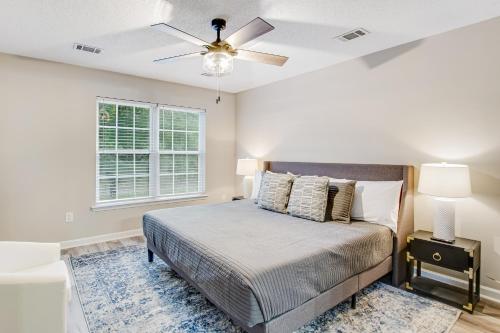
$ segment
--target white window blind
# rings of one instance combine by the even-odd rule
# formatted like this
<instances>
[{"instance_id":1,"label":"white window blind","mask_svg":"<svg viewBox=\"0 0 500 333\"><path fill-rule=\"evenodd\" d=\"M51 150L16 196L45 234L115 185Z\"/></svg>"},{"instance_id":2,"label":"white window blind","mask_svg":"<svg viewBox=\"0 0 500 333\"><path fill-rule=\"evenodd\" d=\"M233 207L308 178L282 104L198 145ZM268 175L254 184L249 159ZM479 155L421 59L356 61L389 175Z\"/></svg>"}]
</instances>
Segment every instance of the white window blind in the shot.
<instances>
[{"instance_id":1,"label":"white window blind","mask_svg":"<svg viewBox=\"0 0 500 333\"><path fill-rule=\"evenodd\" d=\"M96 203L122 203L127 201L168 199L205 193L205 112L198 110L145 103L127 102L100 98L97 102L97 120L98 126L96 163L97 162Z\"/></svg>"}]
</instances>

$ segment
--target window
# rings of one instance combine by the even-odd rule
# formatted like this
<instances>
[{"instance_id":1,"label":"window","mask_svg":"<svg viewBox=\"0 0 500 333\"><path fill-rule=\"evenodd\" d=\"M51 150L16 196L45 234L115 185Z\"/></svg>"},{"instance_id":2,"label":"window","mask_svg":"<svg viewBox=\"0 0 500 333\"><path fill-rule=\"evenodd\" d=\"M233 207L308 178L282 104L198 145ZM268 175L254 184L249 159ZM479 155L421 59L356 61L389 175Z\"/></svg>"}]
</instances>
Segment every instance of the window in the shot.
<instances>
[{"instance_id":1,"label":"window","mask_svg":"<svg viewBox=\"0 0 500 333\"><path fill-rule=\"evenodd\" d=\"M98 99L97 104L98 131L97 140L97 157L96 204L118 204L139 201L152 201L200 195L204 192L204 140L205 112L198 110L145 103L127 102L105 99Z\"/></svg>"}]
</instances>

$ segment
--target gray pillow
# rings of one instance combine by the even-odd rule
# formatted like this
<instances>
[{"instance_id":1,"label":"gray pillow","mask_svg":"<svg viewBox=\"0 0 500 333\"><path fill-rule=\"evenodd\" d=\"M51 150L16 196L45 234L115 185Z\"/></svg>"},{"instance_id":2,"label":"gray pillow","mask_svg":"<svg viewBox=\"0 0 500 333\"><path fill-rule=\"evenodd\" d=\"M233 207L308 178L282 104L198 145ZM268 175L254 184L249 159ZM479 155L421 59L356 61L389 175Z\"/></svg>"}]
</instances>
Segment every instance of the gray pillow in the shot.
<instances>
[{"instance_id":1,"label":"gray pillow","mask_svg":"<svg viewBox=\"0 0 500 333\"><path fill-rule=\"evenodd\" d=\"M320 222L325 221L325 211L327 202L329 177L307 176L302 176L295 179L290 195L287 211L290 215L304 218Z\"/></svg>"},{"instance_id":2,"label":"gray pillow","mask_svg":"<svg viewBox=\"0 0 500 333\"><path fill-rule=\"evenodd\" d=\"M331 210L327 210L331 213L331 218L333 221L345 223L350 223L352 203L354 197L356 181L350 181L346 182L331 182L329 186L331 187L329 192L331 196L329 199L332 205Z\"/></svg>"},{"instance_id":3,"label":"gray pillow","mask_svg":"<svg viewBox=\"0 0 500 333\"><path fill-rule=\"evenodd\" d=\"M286 213L286 208L294 177L290 175L285 174L273 173L268 171L263 175L258 198L258 207L282 213Z\"/></svg>"}]
</instances>

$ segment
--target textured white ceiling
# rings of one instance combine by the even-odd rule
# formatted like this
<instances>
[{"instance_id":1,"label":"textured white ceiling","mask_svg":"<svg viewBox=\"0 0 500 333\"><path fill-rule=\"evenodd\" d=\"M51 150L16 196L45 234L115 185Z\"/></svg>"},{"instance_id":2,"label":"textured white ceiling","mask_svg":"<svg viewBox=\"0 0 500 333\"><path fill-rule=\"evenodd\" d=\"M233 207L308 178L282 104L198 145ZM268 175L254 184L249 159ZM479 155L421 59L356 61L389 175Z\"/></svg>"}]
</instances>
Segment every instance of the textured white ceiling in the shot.
<instances>
[{"instance_id":1,"label":"textured white ceiling","mask_svg":"<svg viewBox=\"0 0 500 333\"><path fill-rule=\"evenodd\" d=\"M210 26L211 18L222 17L227 19L228 25L223 34L225 38L258 15L271 23L277 29L242 47L247 49L289 56L289 61L282 68L236 60L234 74L221 80L222 89L231 92L237 92L328 66L367 54L495 17L500 15L500 0L494 0L259 0L49 0L0 0L0 52L9 53L32 57L209 88L215 88L215 79L201 76L201 58L187 59L161 65L152 63L153 59L198 51L199 47L151 29L150 24L165 22L208 41L212 41L216 38ZM341 42L333 37L358 27L368 29L372 34L350 42ZM100 56L74 51L72 46L75 41L104 49Z\"/></svg>"}]
</instances>

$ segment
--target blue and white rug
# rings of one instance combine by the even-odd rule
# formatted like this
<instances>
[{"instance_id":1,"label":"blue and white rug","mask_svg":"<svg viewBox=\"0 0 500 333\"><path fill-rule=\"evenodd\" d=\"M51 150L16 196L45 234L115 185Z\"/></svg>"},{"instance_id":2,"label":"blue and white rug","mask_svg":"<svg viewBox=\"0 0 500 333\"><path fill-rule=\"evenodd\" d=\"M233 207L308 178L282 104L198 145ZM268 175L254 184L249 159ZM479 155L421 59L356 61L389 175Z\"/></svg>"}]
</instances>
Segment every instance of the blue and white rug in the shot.
<instances>
[{"instance_id":1,"label":"blue and white rug","mask_svg":"<svg viewBox=\"0 0 500 333\"><path fill-rule=\"evenodd\" d=\"M153 263L148 263L145 246L131 246L113 250L71 257L71 262L76 285L87 323L90 332L145 332L149 333L206 332L244 332L232 323L226 315L215 307L156 256ZM299 333L322 332L348 333L357 332L410 332L443 333L448 331L458 318L460 311L448 306L381 283L376 283L360 292L356 310L351 309L349 301L345 301L300 329Z\"/></svg>"}]
</instances>

